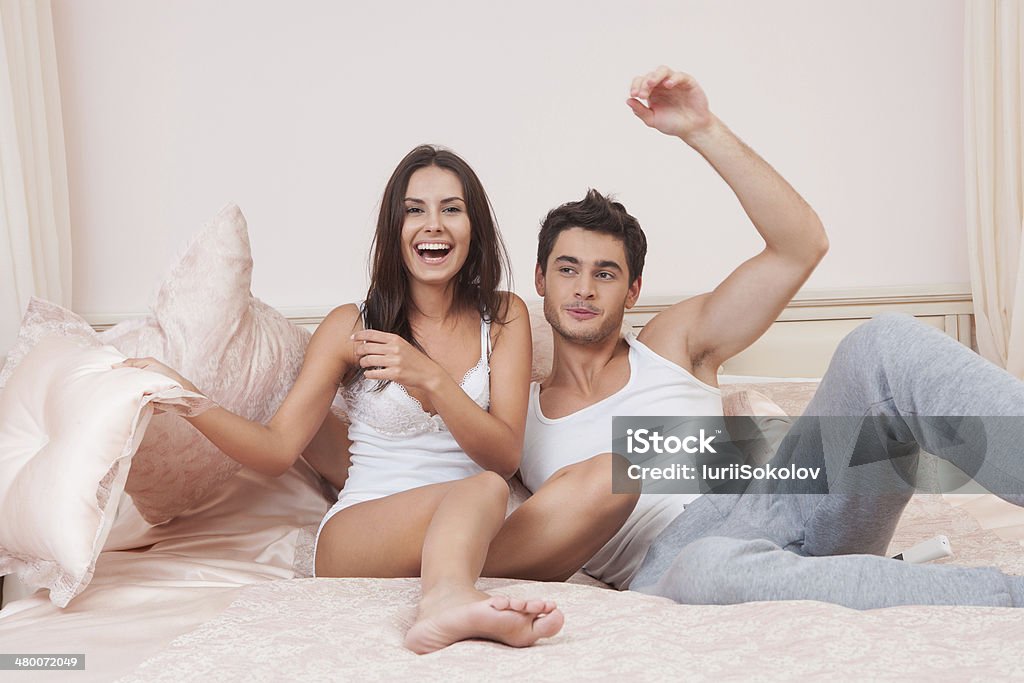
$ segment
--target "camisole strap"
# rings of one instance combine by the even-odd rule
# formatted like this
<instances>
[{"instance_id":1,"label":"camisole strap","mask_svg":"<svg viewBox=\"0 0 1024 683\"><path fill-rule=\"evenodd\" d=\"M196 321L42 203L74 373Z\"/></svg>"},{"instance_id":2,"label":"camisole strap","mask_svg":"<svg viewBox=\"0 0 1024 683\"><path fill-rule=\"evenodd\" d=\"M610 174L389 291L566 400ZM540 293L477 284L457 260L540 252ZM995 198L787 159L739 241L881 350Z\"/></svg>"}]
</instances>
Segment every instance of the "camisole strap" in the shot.
<instances>
[{"instance_id":1,"label":"camisole strap","mask_svg":"<svg viewBox=\"0 0 1024 683\"><path fill-rule=\"evenodd\" d=\"M367 327L366 322L366 314L367 308L365 299L358 304L360 319L363 325L364 331Z\"/></svg>"},{"instance_id":2,"label":"camisole strap","mask_svg":"<svg viewBox=\"0 0 1024 683\"><path fill-rule=\"evenodd\" d=\"M487 361L489 360L492 351L490 329L491 322L486 316L482 316L481 321L481 342L480 346L481 350L481 359Z\"/></svg>"}]
</instances>

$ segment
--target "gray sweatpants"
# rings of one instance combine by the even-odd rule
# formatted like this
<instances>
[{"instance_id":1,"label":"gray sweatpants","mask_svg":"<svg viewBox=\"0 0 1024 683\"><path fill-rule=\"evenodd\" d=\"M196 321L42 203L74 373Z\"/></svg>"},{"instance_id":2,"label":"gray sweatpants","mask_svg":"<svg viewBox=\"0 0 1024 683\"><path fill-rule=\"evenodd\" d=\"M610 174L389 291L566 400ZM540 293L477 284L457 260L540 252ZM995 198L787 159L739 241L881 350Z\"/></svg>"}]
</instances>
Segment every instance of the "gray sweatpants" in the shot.
<instances>
[{"instance_id":1,"label":"gray sweatpants","mask_svg":"<svg viewBox=\"0 0 1024 683\"><path fill-rule=\"evenodd\" d=\"M729 604L752 601L810 599L863 609L912 604L1024 606L1024 577L1008 576L995 569L913 564L882 557L914 487L898 484L916 469L918 446L973 474L979 484L1018 504L1024 504L1024 418L987 424L983 438L950 438L963 421L926 419L920 416L1024 416L1024 383L940 332L904 315L887 314L865 323L843 340L805 414L794 423L772 460L773 464L821 465L844 476L830 483L829 493L762 493L755 484L740 494L701 496L654 540L630 588L689 604ZM832 428L829 434L809 416L867 416L886 419L887 430L868 445L870 466L849 467L851 457L864 458L864 433Z\"/></svg>"}]
</instances>

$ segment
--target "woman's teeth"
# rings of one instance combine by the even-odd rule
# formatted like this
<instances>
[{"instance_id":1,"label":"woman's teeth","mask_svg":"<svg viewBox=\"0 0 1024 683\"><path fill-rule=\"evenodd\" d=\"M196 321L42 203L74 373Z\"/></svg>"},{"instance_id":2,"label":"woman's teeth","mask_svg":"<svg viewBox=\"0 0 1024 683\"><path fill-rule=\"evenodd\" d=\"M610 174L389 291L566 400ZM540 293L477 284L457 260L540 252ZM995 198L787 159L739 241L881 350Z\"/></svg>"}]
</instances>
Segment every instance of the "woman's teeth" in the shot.
<instances>
[{"instance_id":1,"label":"woman's teeth","mask_svg":"<svg viewBox=\"0 0 1024 683\"><path fill-rule=\"evenodd\" d=\"M442 260L447 256L451 249L450 245L439 243L420 243L416 248L421 258L429 262L437 262Z\"/></svg>"}]
</instances>

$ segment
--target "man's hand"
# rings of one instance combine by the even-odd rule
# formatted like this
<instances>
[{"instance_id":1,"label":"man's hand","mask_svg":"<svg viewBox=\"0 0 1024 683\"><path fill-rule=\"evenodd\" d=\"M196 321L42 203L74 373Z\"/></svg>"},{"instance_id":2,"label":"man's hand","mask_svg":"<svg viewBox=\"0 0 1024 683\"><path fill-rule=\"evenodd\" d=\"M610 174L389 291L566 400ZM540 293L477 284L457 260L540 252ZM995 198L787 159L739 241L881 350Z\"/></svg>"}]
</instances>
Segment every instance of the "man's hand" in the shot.
<instances>
[{"instance_id":1,"label":"man's hand","mask_svg":"<svg viewBox=\"0 0 1024 683\"><path fill-rule=\"evenodd\" d=\"M429 392L434 391L446 374L439 365L398 335L374 330L361 330L352 336L354 352L361 367L368 368L363 376L368 379L395 381L407 387L419 388Z\"/></svg>"},{"instance_id":2,"label":"man's hand","mask_svg":"<svg viewBox=\"0 0 1024 683\"><path fill-rule=\"evenodd\" d=\"M635 114L647 125L665 134L679 137L688 143L692 136L708 130L716 119L710 112L706 95L693 77L682 72L674 71L666 66L661 66L647 74L633 79L629 98L626 102Z\"/></svg>"}]
</instances>

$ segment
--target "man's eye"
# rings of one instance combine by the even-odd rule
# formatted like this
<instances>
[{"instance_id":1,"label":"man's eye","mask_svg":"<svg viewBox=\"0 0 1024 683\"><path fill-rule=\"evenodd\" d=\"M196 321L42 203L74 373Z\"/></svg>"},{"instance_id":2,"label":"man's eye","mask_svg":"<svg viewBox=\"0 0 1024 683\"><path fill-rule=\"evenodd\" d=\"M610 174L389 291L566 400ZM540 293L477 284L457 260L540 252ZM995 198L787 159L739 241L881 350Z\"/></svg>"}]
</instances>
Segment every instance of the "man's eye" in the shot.
<instances>
[{"instance_id":1,"label":"man's eye","mask_svg":"<svg viewBox=\"0 0 1024 683\"><path fill-rule=\"evenodd\" d=\"M611 279L613 278L613 274L608 272L602 272L597 274L598 279Z\"/></svg>"},{"instance_id":2,"label":"man's eye","mask_svg":"<svg viewBox=\"0 0 1024 683\"><path fill-rule=\"evenodd\" d=\"M574 272L573 268L567 267L561 267L560 269L559 267L559 272L565 274L573 274Z\"/></svg>"}]
</instances>

